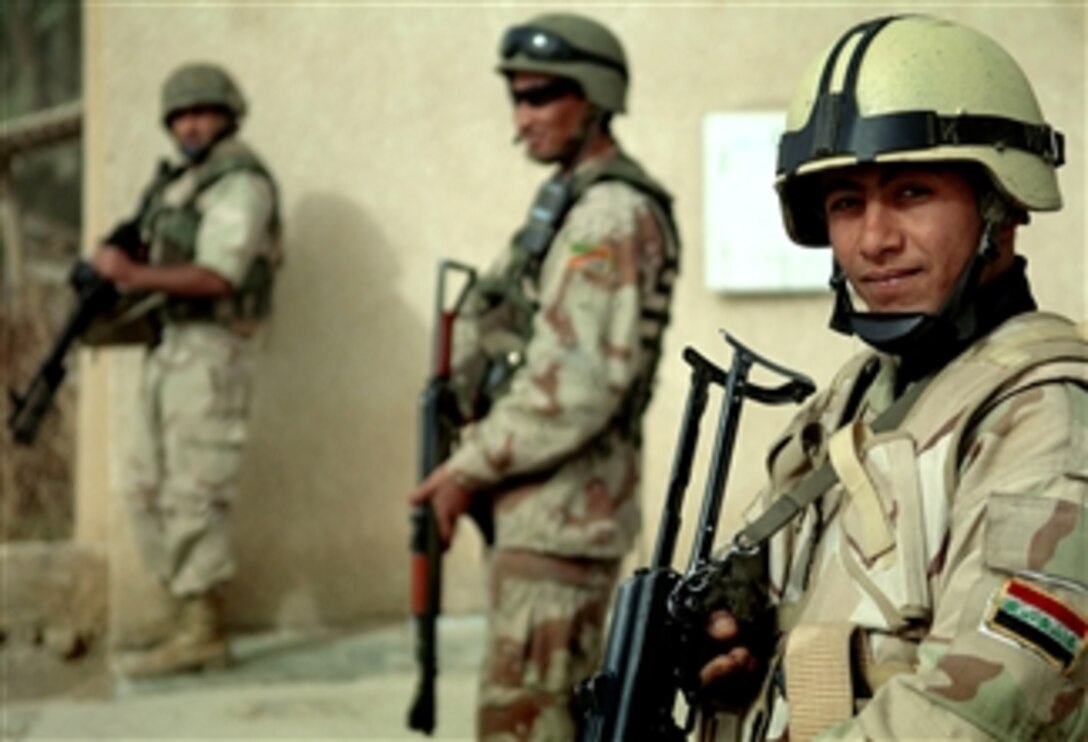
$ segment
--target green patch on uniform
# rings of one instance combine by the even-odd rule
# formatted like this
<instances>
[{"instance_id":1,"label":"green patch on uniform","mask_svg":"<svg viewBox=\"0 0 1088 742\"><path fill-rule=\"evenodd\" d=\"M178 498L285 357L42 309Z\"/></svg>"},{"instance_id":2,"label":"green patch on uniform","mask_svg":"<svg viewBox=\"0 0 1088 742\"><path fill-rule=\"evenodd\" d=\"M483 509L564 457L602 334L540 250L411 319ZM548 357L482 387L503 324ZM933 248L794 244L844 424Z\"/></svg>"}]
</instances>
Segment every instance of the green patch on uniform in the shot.
<instances>
[{"instance_id":1,"label":"green patch on uniform","mask_svg":"<svg viewBox=\"0 0 1088 742\"><path fill-rule=\"evenodd\" d=\"M1088 620L1071 607L1028 582L1013 578L1007 581L995 596L985 619L985 627L1031 650L1063 671L1069 670L1084 651L1088 632Z\"/></svg>"},{"instance_id":2,"label":"green patch on uniform","mask_svg":"<svg viewBox=\"0 0 1088 742\"><path fill-rule=\"evenodd\" d=\"M613 249L608 243L598 243L574 242L570 248L571 256L568 261L568 266L577 267L598 262L611 262L613 255Z\"/></svg>"}]
</instances>

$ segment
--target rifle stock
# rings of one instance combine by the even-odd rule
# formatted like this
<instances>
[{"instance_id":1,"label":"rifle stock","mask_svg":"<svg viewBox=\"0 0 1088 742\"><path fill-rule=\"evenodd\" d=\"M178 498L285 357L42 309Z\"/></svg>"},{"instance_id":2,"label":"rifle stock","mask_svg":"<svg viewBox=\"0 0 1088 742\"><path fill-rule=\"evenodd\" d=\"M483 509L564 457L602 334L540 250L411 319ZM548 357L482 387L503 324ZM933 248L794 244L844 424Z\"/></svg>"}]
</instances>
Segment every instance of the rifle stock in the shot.
<instances>
[{"instance_id":1,"label":"rifle stock","mask_svg":"<svg viewBox=\"0 0 1088 742\"><path fill-rule=\"evenodd\" d=\"M681 742L693 730L699 695L697 673L702 660L707 659L706 621L712 611L724 608L733 611L741 625L753 625L766 620L768 604L766 594L753 587L763 555L732 552L723 559L711 559L711 550L725 490L742 403L746 396L769 405L801 401L815 389L809 378L765 360L726 334L725 339L735 350L730 371L724 371L689 346L682 356L691 367L691 380L654 554L650 565L637 570L618 591L600 671L577 688L576 697L581 717L580 742L618 742L639 738ZM671 566L681 519L680 515L711 383L723 387L722 405L696 537L687 571L683 575ZM789 379L780 387L766 388L747 382L752 365L760 365ZM686 702L687 714L683 724L678 723L674 713L681 698Z\"/></svg>"}]
</instances>

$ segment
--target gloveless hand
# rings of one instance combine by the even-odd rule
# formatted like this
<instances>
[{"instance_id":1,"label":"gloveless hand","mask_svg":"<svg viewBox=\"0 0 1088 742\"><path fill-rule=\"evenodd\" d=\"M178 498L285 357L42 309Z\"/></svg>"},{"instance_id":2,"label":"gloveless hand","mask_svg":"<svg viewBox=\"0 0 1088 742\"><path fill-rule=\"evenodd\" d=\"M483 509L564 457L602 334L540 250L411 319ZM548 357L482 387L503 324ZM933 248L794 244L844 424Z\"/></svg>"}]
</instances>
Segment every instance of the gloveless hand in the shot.
<instances>
[{"instance_id":1,"label":"gloveless hand","mask_svg":"<svg viewBox=\"0 0 1088 742\"><path fill-rule=\"evenodd\" d=\"M117 284L124 284L130 279L136 264L124 251L111 245L104 245L95 251L91 263L96 273L107 280Z\"/></svg>"},{"instance_id":2,"label":"gloveless hand","mask_svg":"<svg viewBox=\"0 0 1088 742\"><path fill-rule=\"evenodd\" d=\"M458 518L469 510L475 492L463 484L452 471L443 466L438 466L411 494L408 501L413 505L419 505L427 501L431 502L434 509L440 538L444 549L448 549L452 541Z\"/></svg>"}]
</instances>

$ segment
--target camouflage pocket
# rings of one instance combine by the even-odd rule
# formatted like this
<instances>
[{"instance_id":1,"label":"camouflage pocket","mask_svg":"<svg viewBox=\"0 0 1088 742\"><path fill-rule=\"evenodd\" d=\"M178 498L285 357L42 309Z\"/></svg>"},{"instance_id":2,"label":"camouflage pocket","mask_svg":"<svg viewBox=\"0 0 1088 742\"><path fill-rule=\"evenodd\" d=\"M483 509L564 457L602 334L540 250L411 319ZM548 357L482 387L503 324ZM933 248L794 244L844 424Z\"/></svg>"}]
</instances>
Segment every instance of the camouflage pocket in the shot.
<instances>
[{"instance_id":1,"label":"camouflage pocket","mask_svg":"<svg viewBox=\"0 0 1088 742\"><path fill-rule=\"evenodd\" d=\"M987 566L1008 573L1028 572L1071 581L1082 586L1088 586L1088 508L1084 503L1084 483L1065 476L1047 490L1047 497L1038 493L1012 494L994 493L990 496L986 522L985 559ZM1061 497L1061 490L1067 490L1069 497Z\"/></svg>"},{"instance_id":2,"label":"camouflage pocket","mask_svg":"<svg viewBox=\"0 0 1088 742\"><path fill-rule=\"evenodd\" d=\"M237 478L240 470L245 438L245 421L213 419L205 421L193 432L186 446L183 457L188 475L192 477L195 489L207 493L211 501L226 501L232 499L237 486Z\"/></svg>"},{"instance_id":3,"label":"camouflage pocket","mask_svg":"<svg viewBox=\"0 0 1088 742\"><path fill-rule=\"evenodd\" d=\"M485 669L486 685L566 696L577 681L588 676L596 666L603 638L603 623L616 573L616 563L558 559L529 553L502 550L492 564L492 590L495 600L492 610L491 665Z\"/></svg>"}]
</instances>

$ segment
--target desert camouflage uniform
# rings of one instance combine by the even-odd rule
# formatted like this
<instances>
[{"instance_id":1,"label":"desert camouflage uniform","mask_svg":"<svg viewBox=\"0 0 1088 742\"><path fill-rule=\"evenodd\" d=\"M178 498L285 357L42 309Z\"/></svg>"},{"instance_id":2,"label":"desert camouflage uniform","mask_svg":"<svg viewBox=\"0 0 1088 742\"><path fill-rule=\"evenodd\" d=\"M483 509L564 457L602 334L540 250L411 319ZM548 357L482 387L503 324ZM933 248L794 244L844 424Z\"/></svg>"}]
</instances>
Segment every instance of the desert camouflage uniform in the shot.
<instances>
[{"instance_id":1,"label":"desert camouflage uniform","mask_svg":"<svg viewBox=\"0 0 1088 742\"><path fill-rule=\"evenodd\" d=\"M1084 703L1087 669L1084 658L1088 599L1088 347L1069 322L1054 315L1031 313L1011 318L939 372L897 430L875 435L865 426L892 401L893 366L888 357L865 355L850 363L823 395L802 413L772 450L769 462L772 485L763 505L829 456L842 481L785 532L772 551L782 630L787 631L785 658L768 677L763 702L748 714L746 737L795 740L812 738L922 739L960 737L975 739L1084 739L1088 729ZM850 423L841 419L866 363L880 366Z\"/></svg>"},{"instance_id":2,"label":"desert camouflage uniform","mask_svg":"<svg viewBox=\"0 0 1088 742\"><path fill-rule=\"evenodd\" d=\"M494 496L496 540L490 563L491 610L487 653L481 681L478 736L495 740L562 740L574 737L573 721L568 709L573 685L594 671L602 641L602 627L620 558L630 549L639 530L640 412L628 413L630 392L635 384L652 376L656 359L648 349L660 341L665 321L646 318L655 311L666 312L678 247L666 217L655 200L625 182L611 180L592 184L568 213L542 265L537 310L523 365L483 419L465 429L460 446L447 464L457 476ZM454 347L459 367L497 330L482 323L460 323ZM492 268L492 275L502 274L508 255Z\"/></svg>"},{"instance_id":3,"label":"desert camouflage uniform","mask_svg":"<svg viewBox=\"0 0 1088 742\"><path fill-rule=\"evenodd\" d=\"M145 359L138 412L126 469L125 492L133 515L136 539L145 563L176 597L198 595L230 578L235 571L229 515L246 438L246 422L252 378L254 324L235 322L228 310L216 313L217 319L180 319L167 308L161 341ZM275 249L275 188L265 176L244 168L225 174L198 194L195 204L200 215L194 264L211 270L237 287L243 283L259 256L269 256ZM166 250L155 216L160 207L181 207L191 199L202 168L210 166L218 157L247 151L235 138L221 141L206 161L165 184L144 224L152 264L174 262L163 255Z\"/></svg>"}]
</instances>

